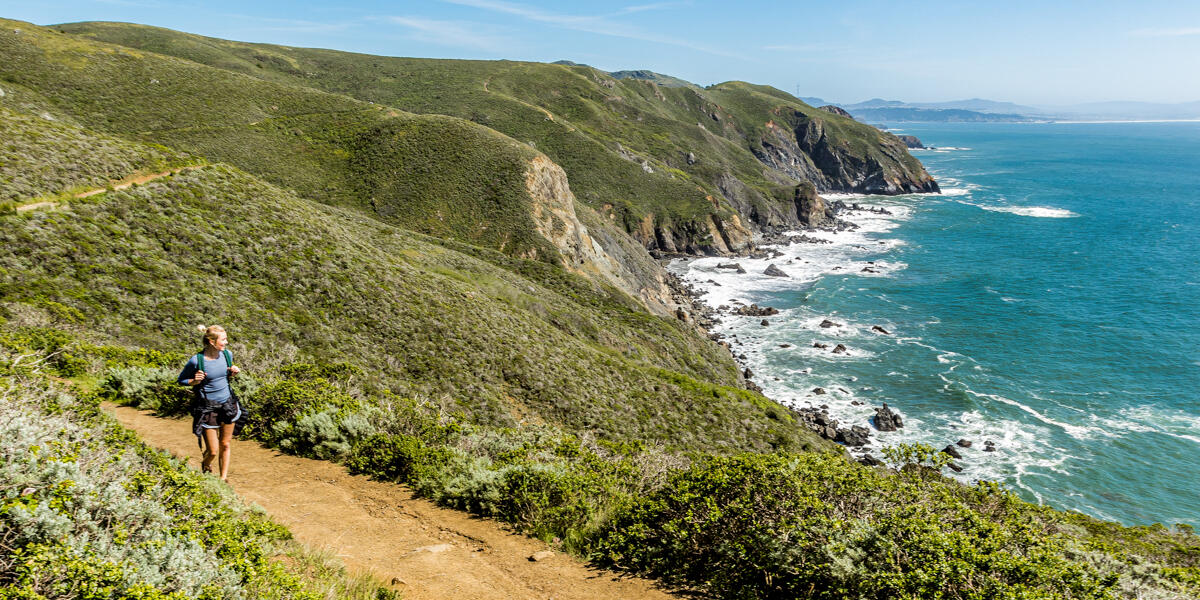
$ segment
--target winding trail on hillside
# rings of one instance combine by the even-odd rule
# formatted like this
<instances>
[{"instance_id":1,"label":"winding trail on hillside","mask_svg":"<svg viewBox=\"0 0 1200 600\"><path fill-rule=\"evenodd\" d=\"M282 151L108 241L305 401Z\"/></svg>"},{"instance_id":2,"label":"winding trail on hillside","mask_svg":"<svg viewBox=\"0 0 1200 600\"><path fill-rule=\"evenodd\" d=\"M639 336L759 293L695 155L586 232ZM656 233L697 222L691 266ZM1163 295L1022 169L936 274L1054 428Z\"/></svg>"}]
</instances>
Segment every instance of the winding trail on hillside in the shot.
<instances>
[{"instance_id":1,"label":"winding trail on hillside","mask_svg":"<svg viewBox=\"0 0 1200 600\"><path fill-rule=\"evenodd\" d=\"M545 543L514 533L495 521L444 508L415 496L409 487L351 475L340 465L282 454L254 442L234 440L229 483L244 501L262 506L274 520L288 526L297 540L310 547L326 549L340 558L352 572L370 572L385 582L392 582L406 600L441 599L540 599L573 600L622 598L664 600L677 597L658 589L655 582L588 567L561 552L534 562L532 555L549 550ZM151 446L185 458L197 469L199 452L188 421L155 417L152 413L108 404L104 408Z\"/></svg>"},{"instance_id":2,"label":"winding trail on hillside","mask_svg":"<svg viewBox=\"0 0 1200 600\"><path fill-rule=\"evenodd\" d=\"M128 188L134 185L139 185L168 176L187 171L203 168L204 164L192 166L181 167L154 173L134 175L110 184L112 190L120 190ZM17 212L56 207L59 201L43 201L15 207ZM109 186L94 188L72 194L72 198L84 198L100 194L110 190Z\"/></svg>"}]
</instances>

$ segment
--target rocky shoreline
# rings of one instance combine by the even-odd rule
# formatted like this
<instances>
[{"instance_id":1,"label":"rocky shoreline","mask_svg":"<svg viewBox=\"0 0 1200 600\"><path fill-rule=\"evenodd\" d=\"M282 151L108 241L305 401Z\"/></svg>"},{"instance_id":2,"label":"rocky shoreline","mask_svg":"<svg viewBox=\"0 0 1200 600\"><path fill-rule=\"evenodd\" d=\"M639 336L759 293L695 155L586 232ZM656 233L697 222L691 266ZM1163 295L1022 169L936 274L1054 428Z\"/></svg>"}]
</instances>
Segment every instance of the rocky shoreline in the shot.
<instances>
[{"instance_id":1,"label":"rocky shoreline","mask_svg":"<svg viewBox=\"0 0 1200 600\"><path fill-rule=\"evenodd\" d=\"M866 423L844 423L830 416L828 405L797 407L770 399L788 409L799 423L823 438L843 445L854 460L871 467L885 464L866 450L873 432L895 432L905 425L902 415L886 403L874 408L874 415L868 418ZM745 353L739 354L733 346L738 343L734 333L732 343L725 334L710 331L722 321L722 315L759 317L769 317L780 313L777 308L757 304L713 307L702 301L700 290L668 271L668 285L677 304L676 317L682 321L692 323L713 341L726 349L739 367L742 382L746 389L763 393L763 389L753 381L754 374L748 366ZM762 232L756 245L738 254L743 258L766 259L784 256L781 251L760 246L806 244L829 244L829 240L783 230ZM847 204L839 200L829 203L838 217L821 230L838 232L857 229L858 225L842 219L841 215L863 212L888 215L893 214L883 208L863 206L857 203ZM973 442L961 438L940 450L952 460L964 459L958 448L972 448ZM732 257L728 262L719 263L716 267L745 275L746 269ZM846 354L850 349L840 343L833 347L814 341L813 347L830 350L833 354ZM763 274L768 276L787 277L775 264L770 264ZM823 328L834 328L843 326L830 319L824 319L819 326ZM871 331L880 335L892 335L882 325L873 325ZM988 439L984 444L983 452L996 452L995 443ZM946 466L957 473L964 469L954 462L948 462ZM818 396L828 393L818 386L811 391ZM761 326L770 326L770 319L763 318ZM665 267L673 259L661 258ZM868 265L863 271L874 272ZM721 285L710 279L712 285ZM782 348L793 344L780 344ZM851 404L862 404L856 400Z\"/></svg>"}]
</instances>

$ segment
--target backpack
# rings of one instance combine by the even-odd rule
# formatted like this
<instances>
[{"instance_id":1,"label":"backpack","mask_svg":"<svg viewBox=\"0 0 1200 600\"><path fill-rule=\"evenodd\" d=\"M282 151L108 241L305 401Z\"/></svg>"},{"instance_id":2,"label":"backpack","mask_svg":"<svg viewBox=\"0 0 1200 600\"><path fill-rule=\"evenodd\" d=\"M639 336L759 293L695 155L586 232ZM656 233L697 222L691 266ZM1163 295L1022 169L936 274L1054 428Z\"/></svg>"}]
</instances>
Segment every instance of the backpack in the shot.
<instances>
[{"instance_id":1,"label":"backpack","mask_svg":"<svg viewBox=\"0 0 1200 600\"><path fill-rule=\"evenodd\" d=\"M196 355L197 365L197 372L204 372L204 354L202 350ZM232 367L232 360L230 351L226 349L221 352L224 357L228 368Z\"/></svg>"},{"instance_id":2,"label":"backpack","mask_svg":"<svg viewBox=\"0 0 1200 600\"><path fill-rule=\"evenodd\" d=\"M234 435L239 435L244 427L249 417L249 414L245 406L240 400L233 389L232 385L229 386L230 393L234 401L241 416L235 423ZM208 401L203 396L202 385L194 387L194 397L192 409L193 415L198 415L200 410L204 408ZM198 373L204 371L204 353L202 351L196 355ZM232 367L232 360L230 351L227 348L220 353L225 357L227 369Z\"/></svg>"},{"instance_id":3,"label":"backpack","mask_svg":"<svg viewBox=\"0 0 1200 600\"><path fill-rule=\"evenodd\" d=\"M203 391L203 384L194 387L194 401L193 410L203 407L207 401ZM196 355L197 367L197 372L204 372L205 359L203 350ZM228 370L232 366L232 360L230 351L226 349L221 352L225 359ZM230 385L230 392L236 400L236 395Z\"/></svg>"}]
</instances>

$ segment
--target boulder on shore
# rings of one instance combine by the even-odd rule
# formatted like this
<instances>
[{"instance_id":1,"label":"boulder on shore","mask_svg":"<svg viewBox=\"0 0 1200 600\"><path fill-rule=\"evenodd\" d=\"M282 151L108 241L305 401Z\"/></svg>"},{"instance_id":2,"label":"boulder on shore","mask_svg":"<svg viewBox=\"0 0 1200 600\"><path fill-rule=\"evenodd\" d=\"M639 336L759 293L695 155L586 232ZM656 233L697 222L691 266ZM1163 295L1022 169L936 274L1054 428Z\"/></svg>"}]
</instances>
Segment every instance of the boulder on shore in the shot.
<instances>
[{"instance_id":1,"label":"boulder on shore","mask_svg":"<svg viewBox=\"0 0 1200 600\"><path fill-rule=\"evenodd\" d=\"M773 307L760 307L756 304L750 304L752 305L739 307L738 309L734 310L734 315L751 316L771 316L779 313L779 310Z\"/></svg>"},{"instance_id":2,"label":"boulder on shore","mask_svg":"<svg viewBox=\"0 0 1200 600\"><path fill-rule=\"evenodd\" d=\"M772 263L765 269L764 274L769 276L776 277L790 277L787 273L783 271L774 264Z\"/></svg>"},{"instance_id":3,"label":"boulder on shore","mask_svg":"<svg viewBox=\"0 0 1200 600\"><path fill-rule=\"evenodd\" d=\"M880 466L884 465L884 463L870 454L865 454L857 460L859 463L866 466Z\"/></svg>"},{"instance_id":4,"label":"boulder on shore","mask_svg":"<svg viewBox=\"0 0 1200 600\"><path fill-rule=\"evenodd\" d=\"M854 425L849 429L842 429L838 430L834 441L853 447L858 447L865 446L869 440L869 429L858 425Z\"/></svg>"},{"instance_id":5,"label":"boulder on shore","mask_svg":"<svg viewBox=\"0 0 1200 600\"><path fill-rule=\"evenodd\" d=\"M876 415L874 419L875 427L880 431L895 431L903 426L902 416L897 413L888 407L887 403L884 403L882 407L876 409Z\"/></svg>"}]
</instances>

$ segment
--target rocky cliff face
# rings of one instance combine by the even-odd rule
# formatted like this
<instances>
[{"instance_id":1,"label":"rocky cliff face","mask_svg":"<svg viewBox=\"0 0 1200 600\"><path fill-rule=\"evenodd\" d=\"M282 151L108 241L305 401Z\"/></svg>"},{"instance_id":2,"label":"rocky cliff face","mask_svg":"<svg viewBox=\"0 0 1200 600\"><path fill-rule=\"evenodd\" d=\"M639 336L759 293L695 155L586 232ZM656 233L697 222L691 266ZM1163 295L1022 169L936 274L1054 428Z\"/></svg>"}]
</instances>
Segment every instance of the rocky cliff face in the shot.
<instances>
[{"instance_id":1,"label":"rocky cliff face","mask_svg":"<svg viewBox=\"0 0 1200 600\"><path fill-rule=\"evenodd\" d=\"M937 184L917 163L918 169L906 168L906 159L911 160L903 143L893 136L882 135L866 142L869 146L856 153L853 140L835 138L828 131L825 121L795 113L790 120L793 126L790 132L800 150L807 155L820 174L809 179L822 191L886 194L896 194L940 191Z\"/></svg>"},{"instance_id":2,"label":"rocky cliff face","mask_svg":"<svg viewBox=\"0 0 1200 600\"><path fill-rule=\"evenodd\" d=\"M564 268L595 280L606 282L640 300L653 312L664 315L672 314L676 307L662 268L639 247L590 209L577 201L570 189L567 177L562 168L543 155L530 160L526 174L526 188L532 202L532 214L538 232L560 251Z\"/></svg>"}]
</instances>

